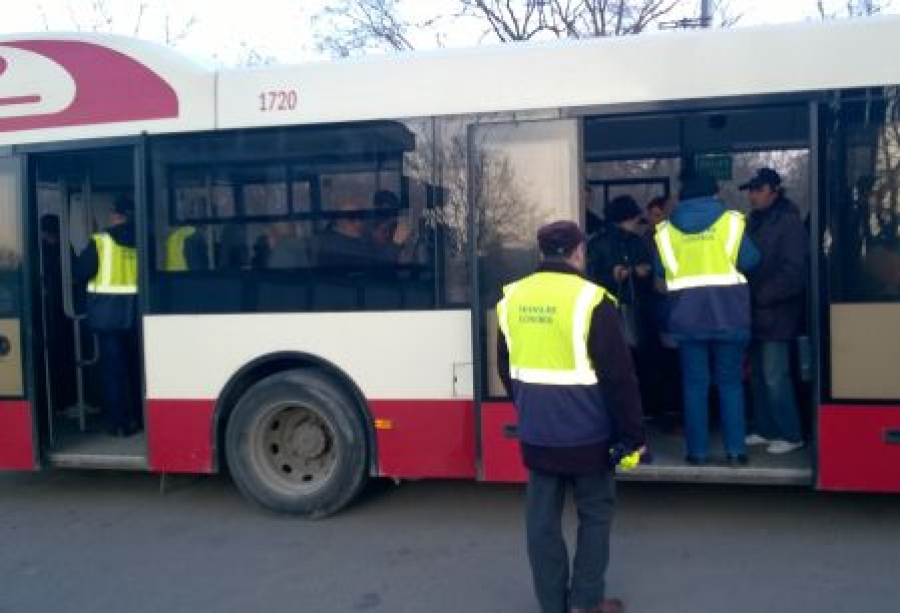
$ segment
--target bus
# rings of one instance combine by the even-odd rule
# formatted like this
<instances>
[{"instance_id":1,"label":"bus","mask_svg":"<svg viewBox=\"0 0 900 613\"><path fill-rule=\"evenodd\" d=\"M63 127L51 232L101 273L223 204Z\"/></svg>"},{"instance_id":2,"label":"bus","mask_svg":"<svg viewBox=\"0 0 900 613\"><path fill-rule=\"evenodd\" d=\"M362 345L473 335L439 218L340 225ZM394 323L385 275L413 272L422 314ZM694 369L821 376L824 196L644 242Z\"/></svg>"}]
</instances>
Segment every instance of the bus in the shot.
<instances>
[{"instance_id":1,"label":"bus","mask_svg":"<svg viewBox=\"0 0 900 613\"><path fill-rule=\"evenodd\" d=\"M680 436L649 428L653 461L622 476L634 480L782 484L834 491L900 492L900 66L900 19L879 18L842 22L687 32L425 52L249 69L203 67L162 46L115 35L44 33L2 36L0 53L0 469L30 471L47 468L116 469L168 474L229 472L239 490L266 508L309 516L333 514L354 499L370 478L524 482L513 407L496 375L494 309L503 284L531 272L536 262L535 231L555 218L583 221L619 194L641 201L675 193L681 170L698 167L718 179L722 198L731 208L748 209L738 186L760 167L776 168L809 227L808 332L797 340L795 377L808 443L802 451L776 456L753 448L747 466L688 465ZM85 321L84 292L73 273L73 262L123 194L134 198L139 274L138 309L143 432L112 438L101 429L97 338ZM368 251L333 249L364 236ZM193 237L194 257L172 253Z\"/></svg>"}]
</instances>

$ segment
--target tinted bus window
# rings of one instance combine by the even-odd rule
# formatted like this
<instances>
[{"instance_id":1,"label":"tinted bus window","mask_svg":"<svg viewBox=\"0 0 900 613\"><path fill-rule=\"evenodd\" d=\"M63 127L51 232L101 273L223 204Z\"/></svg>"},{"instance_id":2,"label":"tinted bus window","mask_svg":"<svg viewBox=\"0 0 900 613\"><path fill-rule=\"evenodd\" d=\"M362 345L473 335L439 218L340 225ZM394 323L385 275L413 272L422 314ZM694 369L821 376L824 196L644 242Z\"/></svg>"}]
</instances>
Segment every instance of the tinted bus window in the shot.
<instances>
[{"instance_id":1,"label":"tinted bus window","mask_svg":"<svg viewBox=\"0 0 900 613\"><path fill-rule=\"evenodd\" d=\"M828 119L828 174L830 181L827 190L829 203L824 242L832 263L830 280L832 300L836 302L900 302L900 96L897 87L876 92L855 92L833 102Z\"/></svg>"},{"instance_id":2,"label":"tinted bus window","mask_svg":"<svg viewBox=\"0 0 900 613\"><path fill-rule=\"evenodd\" d=\"M446 191L434 163L436 146L432 119L406 122L382 122L157 138L152 145L152 238L151 310L161 313L428 309L446 304L443 222L440 212Z\"/></svg>"}]
</instances>

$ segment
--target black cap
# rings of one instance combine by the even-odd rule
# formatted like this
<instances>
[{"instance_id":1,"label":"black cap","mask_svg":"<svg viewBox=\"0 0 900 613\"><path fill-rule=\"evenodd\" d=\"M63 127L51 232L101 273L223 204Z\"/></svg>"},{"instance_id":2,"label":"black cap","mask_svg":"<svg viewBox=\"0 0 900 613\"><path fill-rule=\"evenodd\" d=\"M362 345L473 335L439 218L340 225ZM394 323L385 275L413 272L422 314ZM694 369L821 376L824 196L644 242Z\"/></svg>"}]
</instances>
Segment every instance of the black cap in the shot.
<instances>
[{"instance_id":1,"label":"black cap","mask_svg":"<svg viewBox=\"0 0 900 613\"><path fill-rule=\"evenodd\" d=\"M540 250L545 256L568 256L580 244L584 242L585 236L577 224L571 221L560 220L543 226L537 230L537 239Z\"/></svg>"},{"instance_id":2,"label":"black cap","mask_svg":"<svg viewBox=\"0 0 900 613\"><path fill-rule=\"evenodd\" d=\"M686 200L695 198L710 197L716 195L719 189L718 184L714 178L706 174L701 173L697 174L690 173L682 176L681 181L681 187L679 193L679 200Z\"/></svg>"},{"instance_id":3,"label":"black cap","mask_svg":"<svg viewBox=\"0 0 900 613\"><path fill-rule=\"evenodd\" d=\"M113 211L118 214L129 216L133 215L134 211L134 203L132 198L127 195L120 195L115 198L113 206Z\"/></svg>"},{"instance_id":4,"label":"black cap","mask_svg":"<svg viewBox=\"0 0 900 613\"><path fill-rule=\"evenodd\" d=\"M605 219L612 223L618 223L630 220L642 216L643 212L635 200L630 195L621 195L608 202L604 210Z\"/></svg>"},{"instance_id":5,"label":"black cap","mask_svg":"<svg viewBox=\"0 0 900 613\"><path fill-rule=\"evenodd\" d=\"M776 171L770 168L759 168L755 176L739 186L739 190L750 190L757 189L767 184L773 191L781 186L781 177Z\"/></svg>"}]
</instances>

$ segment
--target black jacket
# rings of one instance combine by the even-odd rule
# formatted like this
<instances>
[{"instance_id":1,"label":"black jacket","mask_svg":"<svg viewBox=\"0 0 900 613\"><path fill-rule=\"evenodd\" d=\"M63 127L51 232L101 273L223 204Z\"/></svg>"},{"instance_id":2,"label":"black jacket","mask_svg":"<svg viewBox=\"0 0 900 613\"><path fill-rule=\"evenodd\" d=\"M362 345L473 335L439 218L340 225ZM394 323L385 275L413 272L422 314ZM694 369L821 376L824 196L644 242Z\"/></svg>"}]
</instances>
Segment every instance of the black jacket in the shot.
<instances>
[{"instance_id":1,"label":"black jacket","mask_svg":"<svg viewBox=\"0 0 900 613\"><path fill-rule=\"evenodd\" d=\"M746 231L761 253L760 264L748 275L752 302L752 322L753 338L757 340L789 340L803 333L805 322L805 293L808 276L809 252L809 236L799 212L794 204L784 197L780 197L766 210L753 212L749 215Z\"/></svg>"}]
</instances>

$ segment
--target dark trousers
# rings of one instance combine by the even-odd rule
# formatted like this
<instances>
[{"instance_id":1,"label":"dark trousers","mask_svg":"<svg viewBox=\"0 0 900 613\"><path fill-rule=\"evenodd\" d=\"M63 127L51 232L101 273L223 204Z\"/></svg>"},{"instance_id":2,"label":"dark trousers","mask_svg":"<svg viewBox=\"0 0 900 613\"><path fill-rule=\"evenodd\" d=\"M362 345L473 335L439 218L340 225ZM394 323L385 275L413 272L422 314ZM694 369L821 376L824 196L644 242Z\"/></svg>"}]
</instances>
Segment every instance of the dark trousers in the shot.
<instances>
[{"instance_id":1,"label":"dark trousers","mask_svg":"<svg viewBox=\"0 0 900 613\"><path fill-rule=\"evenodd\" d=\"M527 531L528 551L536 594L543 613L567 613L570 608L596 608L604 598L606 569L608 564L610 532L615 500L615 483L611 472L593 473L582 475L560 475L531 470L527 490ZM570 563L562 526L562 519L567 489L570 484L573 489L578 518L577 544L570 574Z\"/></svg>"},{"instance_id":2,"label":"dark trousers","mask_svg":"<svg viewBox=\"0 0 900 613\"><path fill-rule=\"evenodd\" d=\"M131 432L140 429L142 425L140 405L139 367L138 349L135 334L129 331L121 332L98 332L102 387L102 395L107 429L114 432L118 431Z\"/></svg>"}]
</instances>

